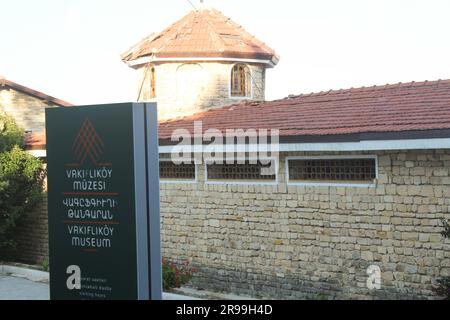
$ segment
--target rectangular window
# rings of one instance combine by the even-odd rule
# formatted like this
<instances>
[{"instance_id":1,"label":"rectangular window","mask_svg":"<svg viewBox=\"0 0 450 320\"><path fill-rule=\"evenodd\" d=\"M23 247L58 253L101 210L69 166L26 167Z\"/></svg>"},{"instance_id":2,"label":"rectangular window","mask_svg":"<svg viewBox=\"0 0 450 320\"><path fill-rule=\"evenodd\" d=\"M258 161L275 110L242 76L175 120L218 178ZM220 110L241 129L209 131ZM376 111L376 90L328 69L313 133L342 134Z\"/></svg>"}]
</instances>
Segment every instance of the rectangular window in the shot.
<instances>
[{"instance_id":1,"label":"rectangular window","mask_svg":"<svg viewBox=\"0 0 450 320\"><path fill-rule=\"evenodd\" d=\"M372 184L376 178L377 171L376 168L376 157L366 156L368 157L341 157L295 158L287 159L288 175L289 182L294 183L325 183L336 184Z\"/></svg>"},{"instance_id":2,"label":"rectangular window","mask_svg":"<svg viewBox=\"0 0 450 320\"><path fill-rule=\"evenodd\" d=\"M207 169L207 179L215 181L232 182L244 182L242 183L251 182L276 182L276 174L270 171L272 163L264 164L259 161L255 162L247 160L241 163L238 161L233 164L217 164L213 163L207 164L206 171Z\"/></svg>"},{"instance_id":3,"label":"rectangular window","mask_svg":"<svg viewBox=\"0 0 450 320\"><path fill-rule=\"evenodd\" d=\"M170 160L162 160L159 162L160 174L160 179L164 181L196 181L196 168L195 163L181 164L176 164Z\"/></svg>"}]
</instances>

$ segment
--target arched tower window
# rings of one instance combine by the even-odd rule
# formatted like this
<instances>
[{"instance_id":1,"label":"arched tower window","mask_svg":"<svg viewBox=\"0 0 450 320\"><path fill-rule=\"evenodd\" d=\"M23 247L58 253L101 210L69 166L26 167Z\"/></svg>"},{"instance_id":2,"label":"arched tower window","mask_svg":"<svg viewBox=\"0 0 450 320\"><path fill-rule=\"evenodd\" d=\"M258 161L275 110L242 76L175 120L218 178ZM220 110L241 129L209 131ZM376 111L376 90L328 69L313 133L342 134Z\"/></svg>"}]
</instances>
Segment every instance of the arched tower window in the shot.
<instances>
[{"instance_id":1,"label":"arched tower window","mask_svg":"<svg viewBox=\"0 0 450 320\"><path fill-rule=\"evenodd\" d=\"M237 64L233 66L231 73L231 97L251 97L251 76L249 67L243 64Z\"/></svg>"},{"instance_id":2,"label":"arched tower window","mask_svg":"<svg viewBox=\"0 0 450 320\"><path fill-rule=\"evenodd\" d=\"M204 68L201 64L195 63L184 63L177 68L176 73L175 92L177 108L197 108L205 94L204 90L208 87L209 81L208 69Z\"/></svg>"},{"instance_id":3,"label":"arched tower window","mask_svg":"<svg viewBox=\"0 0 450 320\"><path fill-rule=\"evenodd\" d=\"M153 65L150 70L150 99L152 99L156 97L155 76L155 68Z\"/></svg>"},{"instance_id":4,"label":"arched tower window","mask_svg":"<svg viewBox=\"0 0 450 320\"><path fill-rule=\"evenodd\" d=\"M146 65L142 70L143 73L142 78L140 82L138 96L138 101L147 101L147 100L156 98L156 94L155 71L155 67L152 65Z\"/></svg>"}]
</instances>

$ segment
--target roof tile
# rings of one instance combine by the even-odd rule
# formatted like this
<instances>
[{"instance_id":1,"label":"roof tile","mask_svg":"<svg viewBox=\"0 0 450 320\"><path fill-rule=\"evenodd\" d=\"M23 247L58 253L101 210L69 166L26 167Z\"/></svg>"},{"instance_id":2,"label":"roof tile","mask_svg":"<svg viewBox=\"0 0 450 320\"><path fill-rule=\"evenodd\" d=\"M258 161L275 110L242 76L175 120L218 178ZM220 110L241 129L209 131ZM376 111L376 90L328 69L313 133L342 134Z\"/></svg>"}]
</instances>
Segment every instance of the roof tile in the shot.
<instances>
[{"instance_id":1,"label":"roof tile","mask_svg":"<svg viewBox=\"0 0 450 320\"><path fill-rule=\"evenodd\" d=\"M293 136L314 135L318 136L360 133L387 132L396 132L416 130L450 129L450 80L415 82L390 85L334 90L304 95L292 96L280 100L272 101L242 103L211 110L176 120L160 123L159 130L159 139L170 139L172 131L179 128L193 129L193 122L202 120L204 131L213 128L224 131L228 129L259 129L263 128L280 130L280 136Z\"/></svg>"},{"instance_id":2,"label":"roof tile","mask_svg":"<svg viewBox=\"0 0 450 320\"><path fill-rule=\"evenodd\" d=\"M2 76L0 76L0 88L3 87L8 87L13 89L24 93L37 98L40 99L48 101L48 102L58 106L72 106L72 104L68 102L56 98L43 93L24 86L12 81L8 80Z\"/></svg>"},{"instance_id":3,"label":"roof tile","mask_svg":"<svg viewBox=\"0 0 450 320\"><path fill-rule=\"evenodd\" d=\"M279 129L281 137L312 136L333 136L360 133L374 133L401 132L450 129L450 80L440 80L408 83L326 91L322 92L290 96L284 99L272 101L254 101L241 103L210 110L192 115L179 119L159 122L159 140L170 140L173 130L182 128L193 132L194 121L202 121L203 131L214 128L220 130L225 133L227 129ZM26 143L28 147L40 145L45 145L45 135L35 133L27 136Z\"/></svg>"},{"instance_id":4,"label":"roof tile","mask_svg":"<svg viewBox=\"0 0 450 320\"><path fill-rule=\"evenodd\" d=\"M269 60L276 64L279 58L272 49L249 33L240 26L224 15L218 10L210 8L202 8L192 11L180 20L176 22L158 34L152 34L145 38L122 55L123 62L132 61L145 56L153 55L158 58L201 57L213 57L244 58L265 60Z\"/></svg>"}]
</instances>

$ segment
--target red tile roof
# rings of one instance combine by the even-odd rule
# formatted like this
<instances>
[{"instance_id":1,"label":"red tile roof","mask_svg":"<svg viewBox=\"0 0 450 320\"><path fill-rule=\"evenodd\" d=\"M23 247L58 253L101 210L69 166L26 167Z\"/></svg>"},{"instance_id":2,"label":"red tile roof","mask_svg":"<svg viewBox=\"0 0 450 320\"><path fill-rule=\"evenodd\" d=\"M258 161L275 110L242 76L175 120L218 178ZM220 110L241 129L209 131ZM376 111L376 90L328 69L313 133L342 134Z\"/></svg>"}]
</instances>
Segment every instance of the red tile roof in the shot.
<instances>
[{"instance_id":1,"label":"red tile roof","mask_svg":"<svg viewBox=\"0 0 450 320\"><path fill-rule=\"evenodd\" d=\"M26 94L46 101L54 105L61 106L72 106L72 104L70 103L56 98L43 93L24 86L9 80L5 79L4 77L0 76L0 88L3 87L8 87Z\"/></svg>"},{"instance_id":2,"label":"red tile roof","mask_svg":"<svg viewBox=\"0 0 450 320\"><path fill-rule=\"evenodd\" d=\"M176 22L162 32L153 34L144 39L126 52L121 56L124 62L132 61L145 56L153 56L157 58L204 57L239 58L266 60L270 60L275 65L278 61L278 57L273 50L250 34L237 24L217 10L209 8L201 8L192 11L180 20Z\"/></svg>"},{"instance_id":3,"label":"red tile roof","mask_svg":"<svg viewBox=\"0 0 450 320\"><path fill-rule=\"evenodd\" d=\"M403 132L418 130L450 129L450 80L429 81L359 88L355 89L337 90L293 96L280 100L264 102L250 102L228 106L200 113L177 120L163 122L159 124L159 139L170 139L173 130L180 128L185 128L193 132L193 121L202 121L203 129L216 128L223 132L227 129L279 129L281 137L306 136L319 136L370 133Z\"/></svg>"},{"instance_id":4,"label":"red tile roof","mask_svg":"<svg viewBox=\"0 0 450 320\"><path fill-rule=\"evenodd\" d=\"M188 129L192 134L194 121L202 121L203 131L213 128L218 129L225 133L226 129L279 129L281 138L288 138L309 137L316 138L331 137L335 138L353 134L374 134L392 133L403 134L407 138L411 138L413 132L442 132L446 129L450 129L450 80L417 82L342 90L332 90L324 92L299 95L275 101L251 102L232 105L199 113L176 120L159 122L159 134L160 144L166 144L175 129ZM34 134L26 142L29 147L45 144L45 137Z\"/></svg>"},{"instance_id":5,"label":"red tile roof","mask_svg":"<svg viewBox=\"0 0 450 320\"><path fill-rule=\"evenodd\" d=\"M31 132L25 134L25 139L24 144L27 149L45 149L46 143L46 136L44 132Z\"/></svg>"}]
</instances>

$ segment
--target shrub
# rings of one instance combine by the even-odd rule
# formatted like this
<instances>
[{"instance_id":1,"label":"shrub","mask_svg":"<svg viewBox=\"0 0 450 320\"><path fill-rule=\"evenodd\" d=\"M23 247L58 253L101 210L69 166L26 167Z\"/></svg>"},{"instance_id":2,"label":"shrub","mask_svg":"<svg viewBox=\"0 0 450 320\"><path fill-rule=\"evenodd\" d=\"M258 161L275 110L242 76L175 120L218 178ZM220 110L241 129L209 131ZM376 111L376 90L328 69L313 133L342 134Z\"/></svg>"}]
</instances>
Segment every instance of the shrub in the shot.
<instances>
[{"instance_id":1,"label":"shrub","mask_svg":"<svg viewBox=\"0 0 450 320\"><path fill-rule=\"evenodd\" d=\"M14 121L7 117L0 115L0 253L15 248L14 233L16 227L26 213L32 210L38 203L42 195L44 172L41 161L31 155L19 147L23 141L23 136L22 131L15 126Z\"/></svg>"},{"instance_id":2,"label":"shrub","mask_svg":"<svg viewBox=\"0 0 450 320\"><path fill-rule=\"evenodd\" d=\"M442 278L437 280L438 284L439 285L435 288L434 289L435 294L442 297L446 300L450 300L450 277L444 277Z\"/></svg>"},{"instance_id":3,"label":"shrub","mask_svg":"<svg viewBox=\"0 0 450 320\"><path fill-rule=\"evenodd\" d=\"M435 294L442 297L446 300L450 300L450 276L449 276L438 279L438 286L435 288L433 290ZM441 233L444 238L450 238L450 225L447 220L443 219L442 221L444 229Z\"/></svg>"},{"instance_id":4,"label":"shrub","mask_svg":"<svg viewBox=\"0 0 450 320\"><path fill-rule=\"evenodd\" d=\"M0 153L6 152L11 150L14 146L21 146L23 143L24 135L23 130L16 125L13 118L3 114L0 114Z\"/></svg>"},{"instance_id":5,"label":"shrub","mask_svg":"<svg viewBox=\"0 0 450 320\"><path fill-rule=\"evenodd\" d=\"M450 225L447 220L443 219L442 220L442 221L444 229L441 233L443 237L448 238L450 238Z\"/></svg>"},{"instance_id":6,"label":"shrub","mask_svg":"<svg viewBox=\"0 0 450 320\"><path fill-rule=\"evenodd\" d=\"M163 290L169 290L173 288L178 288L183 285L188 283L191 279L193 275L196 271L196 269L189 266L189 261L185 260L180 264L176 264L175 262L167 260L168 259L163 258L162 261L163 286Z\"/></svg>"},{"instance_id":7,"label":"shrub","mask_svg":"<svg viewBox=\"0 0 450 320\"><path fill-rule=\"evenodd\" d=\"M41 264L43 270L47 272L49 271L49 260L47 259L43 259L42 263Z\"/></svg>"}]
</instances>

